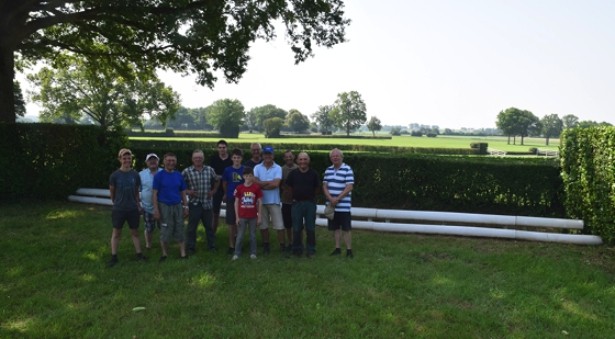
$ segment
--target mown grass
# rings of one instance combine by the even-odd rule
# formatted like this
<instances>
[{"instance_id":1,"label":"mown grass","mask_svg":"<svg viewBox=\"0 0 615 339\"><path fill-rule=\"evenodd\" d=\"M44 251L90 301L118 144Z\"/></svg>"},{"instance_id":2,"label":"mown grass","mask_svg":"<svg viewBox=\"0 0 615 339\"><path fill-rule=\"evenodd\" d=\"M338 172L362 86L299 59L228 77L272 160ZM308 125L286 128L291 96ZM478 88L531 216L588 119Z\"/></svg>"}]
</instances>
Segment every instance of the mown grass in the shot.
<instances>
[{"instance_id":1,"label":"mown grass","mask_svg":"<svg viewBox=\"0 0 615 339\"><path fill-rule=\"evenodd\" d=\"M287 144L323 144L346 145L350 144L361 145L409 147L432 148L469 148L471 143L478 142L484 142L488 143L490 148L511 152L528 152L529 148L533 147L546 150L557 150L559 146L559 139L555 138L551 139L549 146L545 145L545 138L532 138L528 137L524 139L524 145L520 145L520 138L517 138L516 144L508 144L507 137L497 136L478 137L474 136L447 136L443 135L433 138L425 137L399 136L395 136L390 139L371 139L367 134L365 138L331 138L325 137L308 139L299 137L295 138L290 137L284 138L265 138L264 135L255 133L241 133L237 139L226 139L229 143L238 142L246 143L255 142L274 145L282 143ZM131 139L138 140L147 140L151 139L162 140L171 140L218 141L219 137L205 138L187 138L177 137L173 138L169 137L156 138L148 137L131 137Z\"/></svg>"},{"instance_id":2,"label":"mown grass","mask_svg":"<svg viewBox=\"0 0 615 339\"><path fill-rule=\"evenodd\" d=\"M354 231L354 259L329 257L333 242L329 231L317 229L317 254L315 258L285 258L275 251L254 261L244 257L233 263L223 250L213 253L201 251L186 261L179 260L177 248L172 246L169 260L158 264L159 248L151 249L147 263L132 261L132 247L126 228L120 248L120 264L110 269L104 266L109 256L110 212L108 207L52 202L29 205L5 205L0 207L1 252L0 299L0 337L63 338L69 337L142 338L189 337L290 337L356 338L360 337L533 338L541 337L606 338L615 334L615 254L612 248L466 238L378 233L363 231ZM225 249L226 226L218 231L218 248ZM144 311L132 311L137 306L145 307Z\"/></svg>"}]
</instances>

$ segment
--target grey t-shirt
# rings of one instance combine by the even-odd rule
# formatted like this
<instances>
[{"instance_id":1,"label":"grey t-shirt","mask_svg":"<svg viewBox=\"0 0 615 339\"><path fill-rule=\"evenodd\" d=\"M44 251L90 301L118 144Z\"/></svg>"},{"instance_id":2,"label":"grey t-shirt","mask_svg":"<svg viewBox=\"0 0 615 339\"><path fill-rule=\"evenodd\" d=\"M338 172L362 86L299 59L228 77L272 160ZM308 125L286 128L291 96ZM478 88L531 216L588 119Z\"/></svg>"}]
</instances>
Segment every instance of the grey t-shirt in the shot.
<instances>
[{"instance_id":1,"label":"grey t-shirt","mask_svg":"<svg viewBox=\"0 0 615 339\"><path fill-rule=\"evenodd\" d=\"M125 211L138 209L137 200L138 189L141 184L140 176L134 169L126 172L118 169L111 174L109 181L109 185L115 187L115 198L113 202L113 210L121 210Z\"/></svg>"}]
</instances>

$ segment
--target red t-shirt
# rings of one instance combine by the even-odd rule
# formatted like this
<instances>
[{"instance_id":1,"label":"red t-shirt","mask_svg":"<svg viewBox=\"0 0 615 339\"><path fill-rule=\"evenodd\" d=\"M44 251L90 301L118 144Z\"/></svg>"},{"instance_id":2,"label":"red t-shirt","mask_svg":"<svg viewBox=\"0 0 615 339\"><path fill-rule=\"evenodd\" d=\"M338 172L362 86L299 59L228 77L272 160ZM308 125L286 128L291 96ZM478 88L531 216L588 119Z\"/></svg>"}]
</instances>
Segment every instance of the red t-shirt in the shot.
<instances>
[{"instance_id":1,"label":"red t-shirt","mask_svg":"<svg viewBox=\"0 0 615 339\"><path fill-rule=\"evenodd\" d=\"M257 184L254 183L248 187L243 184L241 184L236 188L234 193L235 199L239 202L238 207L238 213L239 217L243 219L256 218L258 211L258 205L257 203L259 199L262 199L262 192L260 188Z\"/></svg>"}]
</instances>

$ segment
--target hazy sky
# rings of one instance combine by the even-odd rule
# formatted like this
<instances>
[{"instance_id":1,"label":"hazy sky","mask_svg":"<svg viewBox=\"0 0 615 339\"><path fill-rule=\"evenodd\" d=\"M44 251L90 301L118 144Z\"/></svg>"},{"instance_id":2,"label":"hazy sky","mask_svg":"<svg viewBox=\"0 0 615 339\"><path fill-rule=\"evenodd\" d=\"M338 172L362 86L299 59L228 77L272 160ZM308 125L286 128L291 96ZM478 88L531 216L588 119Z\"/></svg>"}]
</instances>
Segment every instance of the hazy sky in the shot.
<instances>
[{"instance_id":1,"label":"hazy sky","mask_svg":"<svg viewBox=\"0 0 615 339\"><path fill-rule=\"evenodd\" d=\"M529 110L539 117L554 113L559 115L574 114L582 120L607 121L615 125L615 0L464 0L346 0L346 12L352 22L347 31L348 42L329 49L317 48L315 57L296 66L282 31L277 40L269 43L256 42L252 49L248 70L238 84L228 84L221 78L213 91L196 85L193 78L167 73L161 74L161 79L180 94L185 107L204 107L219 99L228 98L240 100L246 109L271 103L286 110L294 108L309 116L321 105L332 104L338 93L354 90L359 92L367 105L367 117L375 116L387 125L407 125L412 122L443 127L495 127L497 112L512 106Z\"/></svg>"}]
</instances>

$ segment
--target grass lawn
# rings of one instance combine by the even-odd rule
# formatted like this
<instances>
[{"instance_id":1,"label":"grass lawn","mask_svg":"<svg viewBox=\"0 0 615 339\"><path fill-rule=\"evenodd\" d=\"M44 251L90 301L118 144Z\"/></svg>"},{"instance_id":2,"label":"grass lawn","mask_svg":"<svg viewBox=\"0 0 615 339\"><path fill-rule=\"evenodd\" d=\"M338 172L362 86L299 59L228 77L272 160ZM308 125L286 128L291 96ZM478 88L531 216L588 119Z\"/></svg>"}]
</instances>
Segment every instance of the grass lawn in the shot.
<instances>
[{"instance_id":1,"label":"grass lawn","mask_svg":"<svg viewBox=\"0 0 615 339\"><path fill-rule=\"evenodd\" d=\"M520 145L520 138L518 137L516 141L516 145L508 144L507 137L497 136L482 137L468 136L449 136L441 135L436 138L404 136L395 136L390 139L350 138L329 138L325 137L319 138L275 138L271 139L265 138L263 134L257 134L241 133L237 139L225 139L232 145L233 141L242 143L256 142L275 145L280 143L305 144L337 144L341 146L351 144L364 145L387 146L415 147L426 148L469 148L471 143L476 142L484 142L488 143L490 148L506 151L526 152L532 147L547 150L557 150L559 147L559 139L555 138L550 140L550 145L546 147L544 138L536 138L526 137L524 140L524 145ZM169 137L158 138L144 137L131 137L131 139L138 140L147 140L151 139L162 140L175 140L216 141L220 138L185 138L177 137L173 138Z\"/></svg>"},{"instance_id":2,"label":"grass lawn","mask_svg":"<svg viewBox=\"0 0 615 339\"><path fill-rule=\"evenodd\" d=\"M574 338L608 338L615 332L615 251L607 246L593 247L484 239L378 233L363 231L353 232L355 259L328 256L333 244L331 234L321 227L317 231L317 255L313 258L285 258L275 251L254 261L244 257L233 263L225 252L227 229L223 225L218 232L218 253L201 252L186 260L178 260L178 249L172 245L167 262L158 263L159 248L149 250L150 261L143 263L134 261L128 229L124 229L117 267L105 268L109 256L110 208L62 202L27 204L0 205L1 274L0 279L0 337L63 338L140 338L281 337L362 338L366 337L517 338L567 337ZM133 307L145 307L143 311L133 311Z\"/></svg>"}]
</instances>

